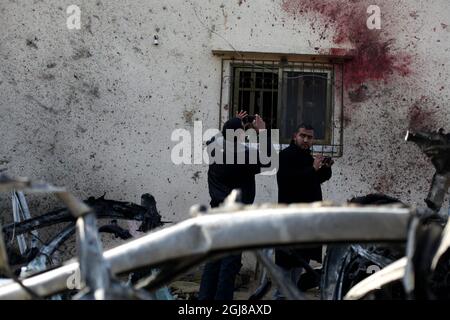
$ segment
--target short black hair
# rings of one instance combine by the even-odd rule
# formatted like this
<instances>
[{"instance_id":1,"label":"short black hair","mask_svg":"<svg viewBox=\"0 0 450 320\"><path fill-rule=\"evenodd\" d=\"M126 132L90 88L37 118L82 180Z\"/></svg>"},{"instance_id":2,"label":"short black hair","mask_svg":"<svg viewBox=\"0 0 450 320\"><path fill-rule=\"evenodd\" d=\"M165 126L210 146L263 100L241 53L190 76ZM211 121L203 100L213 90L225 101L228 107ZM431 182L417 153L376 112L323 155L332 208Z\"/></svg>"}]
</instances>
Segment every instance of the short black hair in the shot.
<instances>
[{"instance_id":1,"label":"short black hair","mask_svg":"<svg viewBox=\"0 0 450 320\"><path fill-rule=\"evenodd\" d=\"M226 131L229 130L234 130L244 129L244 127L241 119L237 117L230 119L226 122L225 123L222 129L222 134L225 139L226 136Z\"/></svg>"},{"instance_id":2,"label":"short black hair","mask_svg":"<svg viewBox=\"0 0 450 320\"><path fill-rule=\"evenodd\" d=\"M294 143L294 138L297 133L298 133L301 128L303 128L307 130L314 130L314 128L311 124L307 123L301 123L300 125L296 127L296 129L293 133L292 135L291 144Z\"/></svg>"},{"instance_id":3,"label":"short black hair","mask_svg":"<svg viewBox=\"0 0 450 320\"><path fill-rule=\"evenodd\" d=\"M296 133L302 128L306 129L307 130L314 130L314 128L311 124L307 123L302 123L296 128L295 133Z\"/></svg>"}]
</instances>

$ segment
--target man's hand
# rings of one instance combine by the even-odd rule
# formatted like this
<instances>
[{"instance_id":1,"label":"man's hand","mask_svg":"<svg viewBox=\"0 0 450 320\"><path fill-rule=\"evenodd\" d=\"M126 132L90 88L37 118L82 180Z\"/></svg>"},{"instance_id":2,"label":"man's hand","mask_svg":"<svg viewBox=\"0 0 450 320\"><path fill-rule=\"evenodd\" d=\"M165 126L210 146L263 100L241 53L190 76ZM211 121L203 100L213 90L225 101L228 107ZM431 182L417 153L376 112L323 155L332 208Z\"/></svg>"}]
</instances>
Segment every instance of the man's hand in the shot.
<instances>
[{"instance_id":1,"label":"man's hand","mask_svg":"<svg viewBox=\"0 0 450 320\"><path fill-rule=\"evenodd\" d=\"M241 110L240 112L236 112L236 117L241 119L241 120L245 118L248 114L247 111L245 111Z\"/></svg>"},{"instance_id":2,"label":"man's hand","mask_svg":"<svg viewBox=\"0 0 450 320\"><path fill-rule=\"evenodd\" d=\"M317 171L321 168L323 163L322 164L324 157L322 156L315 156L314 159L313 166L316 171Z\"/></svg>"},{"instance_id":3,"label":"man's hand","mask_svg":"<svg viewBox=\"0 0 450 320\"><path fill-rule=\"evenodd\" d=\"M253 123L253 126L257 131L266 129L266 125L262 118L258 115L256 113L255 118L255 119Z\"/></svg>"},{"instance_id":4,"label":"man's hand","mask_svg":"<svg viewBox=\"0 0 450 320\"><path fill-rule=\"evenodd\" d=\"M322 163L322 167L329 168L334 164L334 160L330 157L324 157Z\"/></svg>"}]
</instances>

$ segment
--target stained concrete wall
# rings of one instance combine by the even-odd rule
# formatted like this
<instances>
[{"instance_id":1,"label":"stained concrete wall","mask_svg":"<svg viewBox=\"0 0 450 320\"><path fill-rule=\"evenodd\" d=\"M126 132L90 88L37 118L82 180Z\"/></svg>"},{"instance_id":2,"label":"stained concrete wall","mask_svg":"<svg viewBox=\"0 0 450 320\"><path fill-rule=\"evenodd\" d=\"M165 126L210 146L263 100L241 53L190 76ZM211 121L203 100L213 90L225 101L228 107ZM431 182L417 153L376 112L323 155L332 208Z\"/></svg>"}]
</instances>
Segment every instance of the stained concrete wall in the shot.
<instances>
[{"instance_id":1,"label":"stained concrete wall","mask_svg":"<svg viewBox=\"0 0 450 320\"><path fill-rule=\"evenodd\" d=\"M449 127L449 29L450 3L446 0L422 1L339 1L273 0L187 1L39 0L3 0L0 4L0 129L2 140L0 147L0 169L7 169L10 174L44 179L72 190L80 197L99 196L106 192L108 198L138 202L142 193L152 193L164 218L176 221L185 219L192 204L209 202L206 181L207 165L174 165L170 158L172 146L171 133L176 128L192 129L193 121L202 120L205 126L218 127L219 107L221 61L210 52L215 49L316 54L351 52L356 58L346 65L345 100L344 156L336 161L333 179L324 186L326 198L338 201L375 191L388 193L410 203L422 204L432 175L432 168L416 147L402 141L407 128ZM275 177L258 177L258 202L277 200ZM382 12L382 30L373 32L364 27L369 3L380 5ZM74 3L81 8L82 30L68 30L66 8ZM153 35L159 35L159 46L153 44Z\"/></svg>"}]
</instances>

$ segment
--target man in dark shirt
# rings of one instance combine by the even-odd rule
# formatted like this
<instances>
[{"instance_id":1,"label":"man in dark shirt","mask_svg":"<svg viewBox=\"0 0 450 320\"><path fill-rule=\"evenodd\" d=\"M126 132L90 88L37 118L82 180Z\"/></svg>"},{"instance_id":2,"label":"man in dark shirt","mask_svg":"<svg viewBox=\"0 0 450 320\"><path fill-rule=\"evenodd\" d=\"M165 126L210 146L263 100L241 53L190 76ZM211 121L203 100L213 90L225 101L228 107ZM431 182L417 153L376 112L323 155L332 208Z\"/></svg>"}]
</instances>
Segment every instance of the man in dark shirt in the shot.
<instances>
[{"instance_id":1,"label":"man in dark shirt","mask_svg":"<svg viewBox=\"0 0 450 320\"><path fill-rule=\"evenodd\" d=\"M331 178L332 173L331 168L333 161L322 156L312 157L311 150L314 140L314 130L312 126L306 124L302 124L297 128L289 147L280 152L279 159L280 163L277 175L278 189L278 199L279 203L287 204L296 203L309 203L322 201L322 195L321 184ZM291 249L279 249L275 250L275 261L278 266L282 268L286 276L290 278L297 284L302 271L301 267L312 259L319 261L321 260L321 246L293 250ZM282 298L281 293L277 290L274 298ZM304 261L299 261L299 257Z\"/></svg>"},{"instance_id":2,"label":"man in dark shirt","mask_svg":"<svg viewBox=\"0 0 450 320\"><path fill-rule=\"evenodd\" d=\"M236 118L231 119L225 123L221 135L215 137L208 142L208 147L212 149L211 156L217 160L221 158L221 161L213 162L209 165L208 176L208 185L211 198L211 207L218 207L234 189L239 189L241 193L240 201L245 204L252 204L255 197L255 175L260 173L262 167L269 166L261 163L258 154L256 163L251 163L250 158L250 152L258 152L258 150L252 150L245 143L244 124L242 119L247 114L241 111ZM200 286L199 300L233 300L235 279L241 267L241 254L226 257L206 264L204 268ZM252 126L257 131L265 129L265 122L256 114ZM233 132L236 136L227 136L227 130ZM232 153L231 157L227 157L227 152ZM239 159L244 160L242 164ZM232 160L232 163L226 160Z\"/></svg>"}]
</instances>

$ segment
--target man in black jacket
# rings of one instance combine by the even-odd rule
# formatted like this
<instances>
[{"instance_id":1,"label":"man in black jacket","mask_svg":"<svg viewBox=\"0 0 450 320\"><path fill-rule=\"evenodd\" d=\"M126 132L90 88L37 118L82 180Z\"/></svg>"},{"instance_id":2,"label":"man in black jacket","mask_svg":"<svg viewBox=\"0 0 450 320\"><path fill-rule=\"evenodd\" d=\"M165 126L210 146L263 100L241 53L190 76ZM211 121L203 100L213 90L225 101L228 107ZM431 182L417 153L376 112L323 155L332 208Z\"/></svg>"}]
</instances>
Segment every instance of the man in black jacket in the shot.
<instances>
[{"instance_id":1,"label":"man in black jacket","mask_svg":"<svg viewBox=\"0 0 450 320\"><path fill-rule=\"evenodd\" d=\"M278 189L278 199L279 203L289 204L294 203L309 203L322 201L322 195L321 184L331 178L332 173L331 168L333 161L320 156L312 157L311 150L314 140L314 130L312 126L306 124L302 124L297 128L289 147L280 152L279 159L280 163L277 175ZM321 246L293 250L282 249L275 250L275 263L282 268L286 276L290 278L297 284L302 271L301 267L312 259L319 261L321 260ZM274 297L281 300L282 296L278 289Z\"/></svg>"},{"instance_id":2,"label":"man in black jacket","mask_svg":"<svg viewBox=\"0 0 450 320\"><path fill-rule=\"evenodd\" d=\"M234 189L239 189L241 193L241 197L240 201L245 204L252 204L255 197L255 175L260 173L262 167L269 166L266 164L262 164L259 157L259 150L251 149L245 142L244 125L242 118L246 116L245 112L240 112L236 118L231 119L225 123L221 135L215 137L207 143L210 150L210 155L218 162L213 162L209 165L208 176L208 185L211 198L211 207L218 207ZM241 267L241 254L226 257L216 261L207 263L204 268L200 286L199 300L233 300L234 286L235 279ZM256 114L255 119L252 124L253 128L257 131L265 129L265 122ZM257 152L256 163L251 163L250 152ZM231 157L227 157L227 153L231 153ZM271 148L271 144L267 143L268 147ZM230 136L230 133L236 134Z\"/></svg>"},{"instance_id":3,"label":"man in black jacket","mask_svg":"<svg viewBox=\"0 0 450 320\"><path fill-rule=\"evenodd\" d=\"M245 204L252 204L255 197L255 175L260 173L262 166L258 160L258 156L256 163L250 163L250 152L259 152L255 149L251 150L245 142L244 125L241 118L237 117L225 122L221 135L215 137L207 143L210 150L213 149L211 153L214 160L209 166L208 175L208 184L211 201L211 207L218 207L235 188L241 190L241 202ZM256 130L265 129L265 122L257 115L255 121ZM235 136L226 136L227 130L231 134L236 131ZM227 157L227 152L233 152L232 157ZM215 154L216 150L220 155Z\"/></svg>"}]
</instances>

